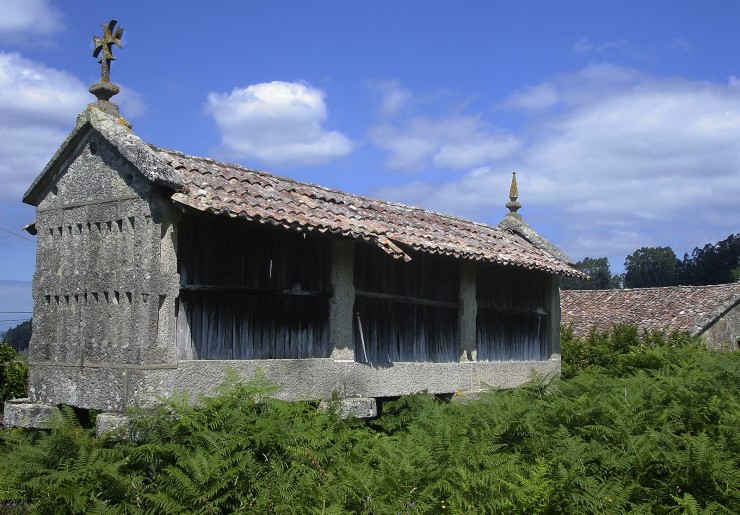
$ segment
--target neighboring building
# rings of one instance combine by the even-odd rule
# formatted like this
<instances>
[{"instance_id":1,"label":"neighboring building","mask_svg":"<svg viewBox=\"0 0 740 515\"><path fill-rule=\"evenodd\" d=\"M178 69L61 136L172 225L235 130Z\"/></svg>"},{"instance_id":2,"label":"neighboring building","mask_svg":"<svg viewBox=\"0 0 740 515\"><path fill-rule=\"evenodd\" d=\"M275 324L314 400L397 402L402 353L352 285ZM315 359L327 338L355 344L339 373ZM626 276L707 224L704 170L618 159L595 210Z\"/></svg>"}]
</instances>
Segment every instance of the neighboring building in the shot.
<instances>
[{"instance_id":1,"label":"neighboring building","mask_svg":"<svg viewBox=\"0 0 740 515\"><path fill-rule=\"evenodd\" d=\"M606 330L619 323L633 324L646 330L682 331L701 336L711 348L724 348L737 349L740 338L740 283L703 286L682 286L630 289L592 290L570 290L561 292L562 325L572 327L576 336L584 336L594 327L601 331Z\"/></svg>"},{"instance_id":2,"label":"neighboring building","mask_svg":"<svg viewBox=\"0 0 740 515\"><path fill-rule=\"evenodd\" d=\"M559 276L582 274L549 250L512 209L512 226L505 230L398 204L367 198L152 146L139 139L103 94L79 116L75 128L23 198L36 207L37 259L34 281L34 330L30 349L29 406L63 404L117 413L156 401L157 397L185 391L195 394L212 392L230 368L246 379L259 369L282 387L281 397L328 399L334 391L344 398L389 397L421 391L448 393L518 385L530 379L532 372L559 373Z\"/></svg>"}]
</instances>

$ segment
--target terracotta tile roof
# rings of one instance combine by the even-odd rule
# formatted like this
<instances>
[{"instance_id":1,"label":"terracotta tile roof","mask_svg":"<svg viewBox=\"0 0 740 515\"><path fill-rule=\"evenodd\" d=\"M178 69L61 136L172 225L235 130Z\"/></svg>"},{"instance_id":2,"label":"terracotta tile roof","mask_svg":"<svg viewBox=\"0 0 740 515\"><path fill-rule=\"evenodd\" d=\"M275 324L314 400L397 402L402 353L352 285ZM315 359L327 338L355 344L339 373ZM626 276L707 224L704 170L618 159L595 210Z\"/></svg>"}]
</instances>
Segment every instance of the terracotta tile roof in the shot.
<instances>
[{"instance_id":1,"label":"terracotta tile roof","mask_svg":"<svg viewBox=\"0 0 740 515\"><path fill-rule=\"evenodd\" d=\"M561 290L561 319L564 326L572 325L575 336L584 336L594 325L600 330L605 330L617 323L629 323L645 329L687 331L693 334L700 334L718 317L733 306L740 303L740 283L718 285L702 286L684 286L632 289L592 290Z\"/></svg>"},{"instance_id":2,"label":"terracotta tile roof","mask_svg":"<svg viewBox=\"0 0 740 515\"><path fill-rule=\"evenodd\" d=\"M250 169L205 158L190 156L175 151L152 147L162 160L178 173L185 185L184 189L172 195L174 201L205 212L269 224L292 230L334 234L375 244L396 258L410 259L403 247L423 252L539 270L560 275L581 276L581 272L511 232L414 207L364 197L301 182Z\"/></svg>"}]
</instances>

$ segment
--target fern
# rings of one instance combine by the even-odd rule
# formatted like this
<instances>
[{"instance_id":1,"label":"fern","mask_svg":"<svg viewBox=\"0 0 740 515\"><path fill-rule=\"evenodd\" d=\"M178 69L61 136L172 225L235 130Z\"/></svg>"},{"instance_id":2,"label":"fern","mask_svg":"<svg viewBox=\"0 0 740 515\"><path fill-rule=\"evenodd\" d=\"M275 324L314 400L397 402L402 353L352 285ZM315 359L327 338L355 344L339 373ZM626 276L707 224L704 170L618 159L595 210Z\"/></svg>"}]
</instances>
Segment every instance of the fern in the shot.
<instances>
[{"instance_id":1,"label":"fern","mask_svg":"<svg viewBox=\"0 0 740 515\"><path fill-rule=\"evenodd\" d=\"M593 333L583 340L571 338L563 358L577 356L569 378L550 382L538 377L522 388L487 392L464 404L442 402L429 395L415 395L384 403L381 417L374 421L342 420L333 412L319 410L313 402L289 403L270 398L275 388L262 378L243 384L231 373L215 397L192 399L179 395L151 411L134 414L135 442L98 441L78 423L71 409L64 409L50 431L0 431L0 511L35 512L268 513L739 513L740 501L740 353L706 352L684 336L642 333L624 327L615 333Z\"/></svg>"}]
</instances>

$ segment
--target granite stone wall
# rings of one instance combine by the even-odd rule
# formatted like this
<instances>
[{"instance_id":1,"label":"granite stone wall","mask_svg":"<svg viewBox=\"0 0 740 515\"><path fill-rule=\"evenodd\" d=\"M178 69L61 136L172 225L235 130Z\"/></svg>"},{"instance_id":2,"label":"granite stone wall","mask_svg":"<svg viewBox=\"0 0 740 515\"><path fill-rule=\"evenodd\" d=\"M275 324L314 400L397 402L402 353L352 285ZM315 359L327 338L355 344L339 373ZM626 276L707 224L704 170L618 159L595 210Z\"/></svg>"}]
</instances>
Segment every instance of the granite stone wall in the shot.
<instances>
[{"instance_id":1,"label":"granite stone wall","mask_svg":"<svg viewBox=\"0 0 740 515\"><path fill-rule=\"evenodd\" d=\"M737 350L740 345L740 303L730 309L704 331L701 336L707 343L708 347L714 349L726 349Z\"/></svg>"},{"instance_id":2,"label":"granite stone wall","mask_svg":"<svg viewBox=\"0 0 740 515\"><path fill-rule=\"evenodd\" d=\"M87 408L119 411L127 407L126 383L130 372L151 367L176 367L176 351L174 347L175 305L179 284L175 251L175 225L178 215L163 195L97 133L93 130L83 138L57 173L57 178L45 193L37 208L37 264L33 282L34 310L34 331L29 352L29 394L32 400L55 404L66 403Z\"/></svg>"},{"instance_id":3,"label":"granite stone wall","mask_svg":"<svg viewBox=\"0 0 740 515\"><path fill-rule=\"evenodd\" d=\"M332 242L332 296L329 309L329 341L331 357L310 359L194 360L178 352L176 341L177 298L180 292L177 257L177 228L182 216L169 199L170 192L160 190L93 129L80 139L56 172L37 207L37 268L34 278L34 332L30 347L29 397L32 403L64 404L110 412L122 412L131 407L154 404L159 398L186 391L193 395L212 393L230 368L247 380L259 369L283 389L279 396L287 399L330 398L334 391L347 398L393 396L422 391L448 393L492 387L514 387L530 379L534 372L553 376L561 370L557 326L559 302L556 277L546 284L545 308L551 315L549 351L541 361L477 361L476 336L476 284L477 264L465 263L460 268L458 332L452 363L356 363L352 329L356 291L353 285L353 242L338 240Z\"/></svg>"}]
</instances>

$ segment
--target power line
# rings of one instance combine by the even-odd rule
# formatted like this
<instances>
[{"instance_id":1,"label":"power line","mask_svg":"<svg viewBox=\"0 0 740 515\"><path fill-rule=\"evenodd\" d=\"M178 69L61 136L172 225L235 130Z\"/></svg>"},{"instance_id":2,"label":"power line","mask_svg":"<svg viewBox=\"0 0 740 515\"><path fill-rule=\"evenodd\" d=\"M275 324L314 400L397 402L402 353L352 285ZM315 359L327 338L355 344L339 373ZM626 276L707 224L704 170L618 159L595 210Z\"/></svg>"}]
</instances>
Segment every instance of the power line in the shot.
<instances>
[{"instance_id":1,"label":"power line","mask_svg":"<svg viewBox=\"0 0 740 515\"><path fill-rule=\"evenodd\" d=\"M4 231L8 233L23 239L30 242L35 243L34 240L32 240L23 236L23 235L16 233L7 229L0 227L0 230Z\"/></svg>"}]
</instances>

